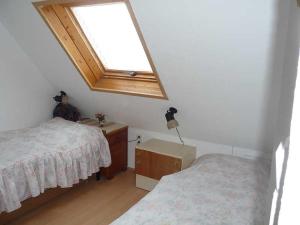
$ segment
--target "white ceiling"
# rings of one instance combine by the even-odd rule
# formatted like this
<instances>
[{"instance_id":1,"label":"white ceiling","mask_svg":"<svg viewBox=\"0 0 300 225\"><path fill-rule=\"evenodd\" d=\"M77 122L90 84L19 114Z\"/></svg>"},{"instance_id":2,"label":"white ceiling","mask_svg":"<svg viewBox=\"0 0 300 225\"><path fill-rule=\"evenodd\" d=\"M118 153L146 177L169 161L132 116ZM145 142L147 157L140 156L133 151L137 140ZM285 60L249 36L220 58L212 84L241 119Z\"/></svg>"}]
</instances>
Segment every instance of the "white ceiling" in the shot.
<instances>
[{"instance_id":1,"label":"white ceiling","mask_svg":"<svg viewBox=\"0 0 300 225\"><path fill-rule=\"evenodd\" d=\"M105 112L110 119L125 122L134 127L160 132L173 133L167 130L164 115L166 110L170 105L179 108L177 118L180 124L183 136L200 140L261 150L270 150L270 142L268 128L272 122L269 116L275 106L270 99L276 92L271 71L271 47L275 11L274 0L233 0L229 1L211 0L132 0L131 2L145 39L170 101L90 91L73 65L29 0L0 0L0 19L9 31L47 79L59 90L65 90L72 99L74 104L80 108L83 114L92 115L96 112Z\"/></svg>"}]
</instances>

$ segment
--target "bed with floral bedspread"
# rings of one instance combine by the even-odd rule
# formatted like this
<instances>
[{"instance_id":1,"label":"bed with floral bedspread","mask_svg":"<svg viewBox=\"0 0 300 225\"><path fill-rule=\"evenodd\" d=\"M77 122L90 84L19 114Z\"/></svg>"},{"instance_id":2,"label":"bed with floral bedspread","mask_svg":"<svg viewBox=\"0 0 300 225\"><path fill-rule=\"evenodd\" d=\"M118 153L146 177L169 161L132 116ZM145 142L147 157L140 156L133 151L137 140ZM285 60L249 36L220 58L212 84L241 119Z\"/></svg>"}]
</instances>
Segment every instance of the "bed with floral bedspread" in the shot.
<instances>
[{"instance_id":1,"label":"bed with floral bedspread","mask_svg":"<svg viewBox=\"0 0 300 225\"><path fill-rule=\"evenodd\" d=\"M111 160L108 143L100 129L72 122L59 118L55 118L36 127L14 131L0 132L0 212L10 212L21 207L21 201L31 197L35 197L39 195L49 188L60 187L64 188L70 187L81 179L86 179L91 175L99 170L100 167L106 167L111 164Z\"/></svg>"},{"instance_id":2,"label":"bed with floral bedspread","mask_svg":"<svg viewBox=\"0 0 300 225\"><path fill-rule=\"evenodd\" d=\"M164 177L155 188L127 212L111 224L114 225L264 225L266 205L265 195L267 190L268 176L268 168L267 164L260 161L254 161L231 156L227 156L219 154L201 156L190 168L178 173Z\"/></svg>"}]
</instances>

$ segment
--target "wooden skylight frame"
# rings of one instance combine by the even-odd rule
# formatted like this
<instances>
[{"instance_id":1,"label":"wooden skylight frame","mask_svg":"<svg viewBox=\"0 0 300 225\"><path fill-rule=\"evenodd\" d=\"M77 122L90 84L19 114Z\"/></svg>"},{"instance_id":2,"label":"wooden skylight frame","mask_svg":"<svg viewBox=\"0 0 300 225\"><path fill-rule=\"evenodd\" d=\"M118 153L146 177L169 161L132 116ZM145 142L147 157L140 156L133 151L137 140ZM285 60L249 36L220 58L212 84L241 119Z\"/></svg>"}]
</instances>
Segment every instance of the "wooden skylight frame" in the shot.
<instances>
[{"instance_id":1,"label":"wooden skylight frame","mask_svg":"<svg viewBox=\"0 0 300 225\"><path fill-rule=\"evenodd\" d=\"M163 99L167 99L167 96L161 83L156 69L150 55L150 53L147 47L130 4L129 0L46 0L48 1L34 2L33 4L36 8L59 42L68 55L75 66L85 81L92 90L125 94ZM125 3L142 45L150 65L153 72L146 72L134 71L134 76L129 75L128 71L105 69L101 61L84 33L70 7L78 6L111 3L116 3L121 2Z\"/></svg>"}]
</instances>

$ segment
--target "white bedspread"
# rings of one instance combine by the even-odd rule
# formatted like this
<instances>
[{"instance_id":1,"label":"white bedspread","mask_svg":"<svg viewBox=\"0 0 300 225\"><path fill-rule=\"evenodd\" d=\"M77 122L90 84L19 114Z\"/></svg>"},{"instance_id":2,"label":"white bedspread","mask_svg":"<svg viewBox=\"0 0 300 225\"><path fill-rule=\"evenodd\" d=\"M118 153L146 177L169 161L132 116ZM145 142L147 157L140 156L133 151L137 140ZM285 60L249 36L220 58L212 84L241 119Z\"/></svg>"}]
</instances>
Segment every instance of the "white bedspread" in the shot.
<instances>
[{"instance_id":1,"label":"white bedspread","mask_svg":"<svg viewBox=\"0 0 300 225\"><path fill-rule=\"evenodd\" d=\"M22 201L28 198L37 196L48 188L61 187L70 187L81 179L86 179L93 173L99 171L99 167L108 167L111 163L111 159L108 144L106 139L100 130L95 127L91 127L82 125L59 118L55 118L34 128L24 129L16 131L4 132L0 132L0 213L4 211L10 212L20 207Z\"/></svg>"},{"instance_id":2,"label":"white bedspread","mask_svg":"<svg viewBox=\"0 0 300 225\"><path fill-rule=\"evenodd\" d=\"M265 200L265 194L267 189L268 175L268 170L266 166L260 163L231 156L219 155L207 155L198 159L196 163L191 167L179 173L163 177L154 190L147 195L127 212L113 223L113 225L264 225L263 221L265 214L266 205Z\"/></svg>"}]
</instances>

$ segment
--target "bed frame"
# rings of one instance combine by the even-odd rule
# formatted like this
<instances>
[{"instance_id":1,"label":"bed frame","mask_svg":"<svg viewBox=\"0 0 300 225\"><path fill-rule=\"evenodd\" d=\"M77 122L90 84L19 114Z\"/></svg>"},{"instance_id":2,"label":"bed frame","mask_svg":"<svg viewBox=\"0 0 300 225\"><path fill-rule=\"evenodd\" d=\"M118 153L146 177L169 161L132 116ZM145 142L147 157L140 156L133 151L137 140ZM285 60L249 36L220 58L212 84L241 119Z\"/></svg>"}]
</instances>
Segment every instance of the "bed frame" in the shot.
<instances>
[{"instance_id":1,"label":"bed frame","mask_svg":"<svg viewBox=\"0 0 300 225\"><path fill-rule=\"evenodd\" d=\"M95 179L99 180L100 178L100 174L99 172L91 176L86 180L81 180L79 184L72 185L74 186L70 188L59 188L59 187L46 190L44 193L36 197L32 198L30 198L22 202L22 207L12 212L8 213L4 212L0 214L0 225L4 225L10 222L14 221L27 213L44 205L48 202L69 191L73 189L78 187L84 183L90 181L91 179Z\"/></svg>"}]
</instances>

